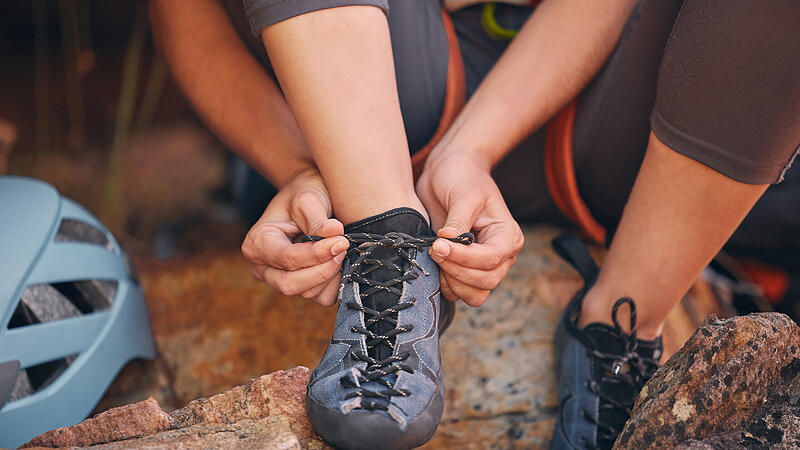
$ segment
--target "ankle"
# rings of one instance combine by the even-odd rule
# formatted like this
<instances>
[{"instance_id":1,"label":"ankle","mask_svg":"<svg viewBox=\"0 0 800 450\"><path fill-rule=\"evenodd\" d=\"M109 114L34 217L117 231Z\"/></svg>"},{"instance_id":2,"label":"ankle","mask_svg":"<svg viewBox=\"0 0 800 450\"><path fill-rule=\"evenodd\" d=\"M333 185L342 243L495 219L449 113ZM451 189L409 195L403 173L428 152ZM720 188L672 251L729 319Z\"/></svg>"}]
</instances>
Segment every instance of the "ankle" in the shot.
<instances>
[{"instance_id":1,"label":"ankle","mask_svg":"<svg viewBox=\"0 0 800 450\"><path fill-rule=\"evenodd\" d=\"M579 328L583 328L592 323L601 323L609 325L613 325L612 316L613 301L608 301L611 297L603 294L595 287L591 287L584 297L578 319L578 324Z\"/></svg>"},{"instance_id":2,"label":"ankle","mask_svg":"<svg viewBox=\"0 0 800 450\"><path fill-rule=\"evenodd\" d=\"M624 297L624 294L614 293L607 291L600 285L595 285L585 294L578 320L578 325L581 329L592 323L601 323L614 326L612 315L613 307L618 299ZM637 338L644 340L653 340L662 334L665 318L657 311L650 311L646 303L633 299L636 307L637 324L636 322ZM630 333L630 317L628 308L623 306L618 312L618 322L625 333Z\"/></svg>"}]
</instances>

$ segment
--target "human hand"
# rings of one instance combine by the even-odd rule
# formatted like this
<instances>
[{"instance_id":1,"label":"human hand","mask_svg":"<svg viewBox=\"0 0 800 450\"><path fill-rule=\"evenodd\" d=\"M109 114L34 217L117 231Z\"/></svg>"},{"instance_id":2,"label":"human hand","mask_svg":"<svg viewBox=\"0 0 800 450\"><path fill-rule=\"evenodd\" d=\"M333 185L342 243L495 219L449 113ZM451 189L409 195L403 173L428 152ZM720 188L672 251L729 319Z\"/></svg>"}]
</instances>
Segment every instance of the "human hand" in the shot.
<instances>
[{"instance_id":1,"label":"human hand","mask_svg":"<svg viewBox=\"0 0 800 450\"><path fill-rule=\"evenodd\" d=\"M307 169L299 174L288 184L282 188L269 204L261 217L249 231L241 247L243 255L252 263L251 270L254 277L279 290L286 295L299 295L328 307L335 303L339 285L341 265L350 243L342 235L344 230L341 221L331 218L332 210L330 198L321 176L316 169ZM292 239L302 234L313 234L324 239L314 242L293 243Z\"/></svg>"},{"instance_id":2,"label":"human hand","mask_svg":"<svg viewBox=\"0 0 800 450\"><path fill-rule=\"evenodd\" d=\"M473 156L459 152L442 152L432 154L416 186L417 193L430 215L432 224L439 237L429 249L429 255L439 264L442 293L449 299L461 299L471 306L479 306L483 304L491 291L501 282L515 261L524 241L521 229L511 215L497 186L491 177L489 166ZM455 244L443 238L453 238L469 230L475 234L477 240L471 245L467 246Z\"/></svg>"}]
</instances>

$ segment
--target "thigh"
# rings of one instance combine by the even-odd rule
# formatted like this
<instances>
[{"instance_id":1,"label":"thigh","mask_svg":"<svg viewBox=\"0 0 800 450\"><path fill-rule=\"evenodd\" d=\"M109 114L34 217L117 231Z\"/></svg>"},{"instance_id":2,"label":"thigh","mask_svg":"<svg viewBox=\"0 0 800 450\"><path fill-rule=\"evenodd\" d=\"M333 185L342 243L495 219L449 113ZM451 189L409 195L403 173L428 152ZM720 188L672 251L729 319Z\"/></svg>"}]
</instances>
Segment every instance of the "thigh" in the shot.
<instances>
[{"instance_id":1,"label":"thigh","mask_svg":"<svg viewBox=\"0 0 800 450\"><path fill-rule=\"evenodd\" d=\"M448 41L442 18L442 9L440 0L390 0L388 18L395 64L396 78L400 104L407 136L412 153L421 148L431 139L437 129L444 106L449 56Z\"/></svg>"},{"instance_id":2,"label":"thigh","mask_svg":"<svg viewBox=\"0 0 800 450\"><path fill-rule=\"evenodd\" d=\"M614 228L619 220L643 158L650 130L649 117L655 101L659 65L672 28L683 0L641 0L632 14L611 56L594 80L584 89L578 100L573 137L573 150L577 180L581 195L597 220L606 227Z\"/></svg>"},{"instance_id":3,"label":"thigh","mask_svg":"<svg viewBox=\"0 0 800 450\"><path fill-rule=\"evenodd\" d=\"M800 17L800 2L793 0L774 0L766 4L749 0L687 0L677 20L664 56L659 76L657 101L652 116L653 133L672 149L740 182L751 184L769 184L779 182L800 144Z\"/></svg>"}]
</instances>

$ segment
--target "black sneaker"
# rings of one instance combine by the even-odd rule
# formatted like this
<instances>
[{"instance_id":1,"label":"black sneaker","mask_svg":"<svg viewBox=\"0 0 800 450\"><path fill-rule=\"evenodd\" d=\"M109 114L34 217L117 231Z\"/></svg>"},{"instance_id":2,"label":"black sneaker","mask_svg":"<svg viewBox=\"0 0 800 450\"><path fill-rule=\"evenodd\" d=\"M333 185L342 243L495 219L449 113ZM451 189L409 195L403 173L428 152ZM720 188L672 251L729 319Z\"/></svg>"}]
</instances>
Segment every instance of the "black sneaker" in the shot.
<instances>
[{"instance_id":1,"label":"black sneaker","mask_svg":"<svg viewBox=\"0 0 800 450\"><path fill-rule=\"evenodd\" d=\"M553 240L553 246L557 253L570 263L583 277L585 285L573 298L560 319L555 336L555 350L558 363L557 371L559 404L557 420L550 449L610 449L630 416L632 408L641 389L657 370L662 351L661 337L651 341L636 339L636 304L629 298L620 298L614 305L612 312L613 326L601 323L592 323L581 329L576 325L584 295L594 283L598 272L597 266L583 243L576 236L566 235ZM630 307L630 334L626 334L620 326L617 317L619 309L626 304Z\"/></svg>"}]
</instances>

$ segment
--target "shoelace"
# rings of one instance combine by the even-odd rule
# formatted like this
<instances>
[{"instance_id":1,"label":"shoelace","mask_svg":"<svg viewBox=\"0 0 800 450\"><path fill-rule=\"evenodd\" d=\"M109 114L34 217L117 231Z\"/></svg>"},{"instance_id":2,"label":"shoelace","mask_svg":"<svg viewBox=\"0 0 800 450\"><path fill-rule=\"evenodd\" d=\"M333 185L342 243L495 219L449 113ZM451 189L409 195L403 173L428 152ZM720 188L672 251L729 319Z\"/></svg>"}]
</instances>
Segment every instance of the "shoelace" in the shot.
<instances>
[{"instance_id":1,"label":"shoelace","mask_svg":"<svg viewBox=\"0 0 800 450\"><path fill-rule=\"evenodd\" d=\"M432 244L438 237L416 237L400 232L391 232L386 234L358 233L343 234L351 244L347 254L348 258L359 254L342 274L342 283L353 282L358 283L360 295L362 299L381 291L385 291L398 296L402 295L402 283L419 278L420 272L426 276L431 274L417 263L409 250L419 251ZM410 392L404 389L396 389L386 377L401 370L412 374L415 370L403 362L411 355L407 352L396 356L393 338L399 334L413 330L413 324L400 325L394 317L397 313L414 305L417 299L411 298L407 302L394 305L381 311L366 307L359 302L349 301L345 305L348 309L358 311L364 314L365 327L353 326L351 332L365 334L367 351L383 344L391 349L391 356L378 361L367 353L350 353L353 359L367 363L367 367L354 370L351 375L340 378L341 385L354 389L346 398L362 397L362 402L358 408L372 410L387 410L388 407L376 399L388 399L393 396L409 396ZM393 248L409 265L405 272L399 265L371 257L378 248ZM400 273L397 277L381 282L370 279L365 276L380 268L390 269ZM474 234L464 233L455 238L447 238L453 242L469 245L474 242ZM380 335L368 328L382 321L394 326L391 330ZM370 382L376 382L387 388L382 390L372 390L360 386ZM316 236L305 235L301 240L306 241L316 241L322 239Z\"/></svg>"},{"instance_id":2,"label":"shoelace","mask_svg":"<svg viewBox=\"0 0 800 450\"><path fill-rule=\"evenodd\" d=\"M600 361L601 367L608 368L599 381L589 381L588 389L600 398L600 410L616 410L623 413L626 418L630 417L636 396L621 400L604 392L603 385L615 384L631 387L637 394L658 368L658 363L656 359L641 356L638 352L638 342L636 332L636 307L631 298L622 298L616 301L612 309L612 318L615 330L624 339L624 348L622 354L609 354L594 350L586 353ZM614 441L622 430L601 421L599 417L593 417L585 408L582 412L585 419L598 426L598 440ZM628 304L630 309L630 335L626 335L622 330L617 317L619 309L623 304ZM600 449L595 445L582 437L582 442L588 449Z\"/></svg>"}]
</instances>

